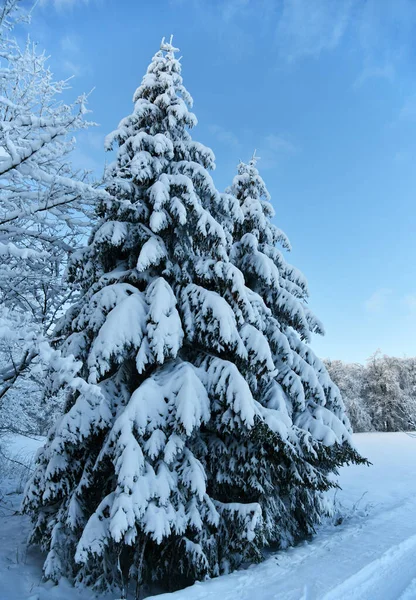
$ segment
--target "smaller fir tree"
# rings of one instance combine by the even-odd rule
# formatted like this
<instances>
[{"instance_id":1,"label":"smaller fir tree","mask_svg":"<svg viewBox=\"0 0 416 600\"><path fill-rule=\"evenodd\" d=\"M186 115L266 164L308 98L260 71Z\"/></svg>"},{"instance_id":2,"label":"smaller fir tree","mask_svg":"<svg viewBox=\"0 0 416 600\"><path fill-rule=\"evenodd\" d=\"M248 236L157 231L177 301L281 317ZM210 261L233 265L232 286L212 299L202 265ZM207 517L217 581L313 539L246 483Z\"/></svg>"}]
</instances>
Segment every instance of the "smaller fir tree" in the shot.
<instances>
[{"instance_id":1,"label":"smaller fir tree","mask_svg":"<svg viewBox=\"0 0 416 600\"><path fill-rule=\"evenodd\" d=\"M308 346L312 333L324 334L323 326L307 306L308 289L306 280L300 271L287 262L278 246L290 251L290 244L285 234L272 223L274 212L266 186L257 169L258 158L255 154L248 164L240 163L231 187L227 191L239 200L244 219L234 225L234 242L231 253L231 262L242 271L247 286L261 298L270 312L263 332L269 342L276 371L274 385L279 391L279 405L285 407L291 424L291 442L297 453L296 475L288 479L285 486L279 485L281 499L286 507L290 507L287 513L286 540L282 540L280 524L268 540L281 545L312 533L328 507L322 492L333 486L335 481L329 476L343 464L365 462L354 449L351 440L351 428L338 388L331 380L325 366ZM265 393L258 400L269 407L276 407L276 400Z\"/></svg>"}]
</instances>

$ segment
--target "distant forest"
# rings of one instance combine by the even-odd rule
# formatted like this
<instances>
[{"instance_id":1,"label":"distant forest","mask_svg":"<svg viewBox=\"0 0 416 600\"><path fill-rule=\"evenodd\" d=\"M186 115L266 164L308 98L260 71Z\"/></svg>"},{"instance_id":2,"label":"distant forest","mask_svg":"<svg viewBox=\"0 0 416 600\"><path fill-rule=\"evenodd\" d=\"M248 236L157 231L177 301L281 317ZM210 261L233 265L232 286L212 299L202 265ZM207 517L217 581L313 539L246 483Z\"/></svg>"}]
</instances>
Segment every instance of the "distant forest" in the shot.
<instances>
[{"instance_id":1,"label":"distant forest","mask_svg":"<svg viewBox=\"0 0 416 600\"><path fill-rule=\"evenodd\" d=\"M400 358L384 355L378 350L367 360L366 365L345 362L338 360L324 360L325 364L332 379L340 389L354 432L384 431L408 431L416 428L416 357L408 358Z\"/></svg>"}]
</instances>

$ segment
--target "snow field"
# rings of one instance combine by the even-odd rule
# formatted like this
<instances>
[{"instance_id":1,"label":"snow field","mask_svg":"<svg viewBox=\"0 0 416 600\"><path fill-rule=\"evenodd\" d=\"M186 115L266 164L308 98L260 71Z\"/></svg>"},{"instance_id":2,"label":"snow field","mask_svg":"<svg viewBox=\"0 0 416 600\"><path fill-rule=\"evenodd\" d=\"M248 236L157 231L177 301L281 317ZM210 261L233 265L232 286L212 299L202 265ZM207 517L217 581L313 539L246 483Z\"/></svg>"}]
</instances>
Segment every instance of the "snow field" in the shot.
<instances>
[{"instance_id":1,"label":"snow field","mask_svg":"<svg viewBox=\"0 0 416 600\"><path fill-rule=\"evenodd\" d=\"M337 527L331 522L321 527L313 539L288 550L271 554L264 563L175 592L154 596L155 600L246 600L383 600L416 600L416 594L416 474L416 438L400 433L354 434L356 446L373 464L369 467L346 467L341 470L340 483L343 489L335 495L339 513L333 521L340 522ZM25 540L29 530L29 518L13 513L19 506L20 495L11 494L0 510L0 600L92 600L96 596L89 590L78 591L64 579L56 586L41 582L41 569L43 558L36 549L26 549ZM8 449L9 455L34 452L39 442L16 438ZM116 600L116 595L100 596L100 600Z\"/></svg>"}]
</instances>

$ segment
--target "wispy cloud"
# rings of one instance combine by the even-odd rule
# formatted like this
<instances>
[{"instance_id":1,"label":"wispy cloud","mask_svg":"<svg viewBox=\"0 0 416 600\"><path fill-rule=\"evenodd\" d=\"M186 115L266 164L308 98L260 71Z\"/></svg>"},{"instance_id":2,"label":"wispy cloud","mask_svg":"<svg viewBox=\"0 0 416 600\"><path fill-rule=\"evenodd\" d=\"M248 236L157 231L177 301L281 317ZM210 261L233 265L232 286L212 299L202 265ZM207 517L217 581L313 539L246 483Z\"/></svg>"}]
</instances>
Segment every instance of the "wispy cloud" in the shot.
<instances>
[{"instance_id":1,"label":"wispy cloud","mask_svg":"<svg viewBox=\"0 0 416 600\"><path fill-rule=\"evenodd\" d=\"M411 164L413 165L415 161L415 158L413 152L406 150L401 150L403 149L396 151L394 154L394 158L395 162L403 165L407 163L407 164Z\"/></svg>"},{"instance_id":2,"label":"wispy cloud","mask_svg":"<svg viewBox=\"0 0 416 600\"><path fill-rule=\"evenodd\" d=\"M250 0L224 0L220 5L221 15L223 20L228 22L233 20L243 12L250 10Z\"/></svg>"},{"instance_id":3,"label":"wispy cloud","mask_svg":"<svg viewBox=\"0 0 416 600\"><path fill-rule=\"evenodd\" d=\"M414 31L416 26L416 0L224 0L218 1L194 0L169 0L173 3L189 6L196 13L196 17L210 30L214 29L223 42L240 58L253 50L254 40L253 31L260 32L262 36L266 36L274 50L277 64L294 63L301 60L319 58L323 53L337 50L342 43L348 44L348 52L357 57L360 65L354 85L358 88L374 78L383 79L387 82L393 82L404 64L413 65ZM57 0L62 2L71 0Z\"/></svg>"},{"instance_id":4,"label":"wispy cloud","mask_svg":"<svg viewBox=\"0 0 416 600\"><path fill-rule=\"evenodd\" d=\"M52 5L58 10L66 10L75 8L75 7L88 4L90 0L40 0L40 5Z\"/></svg>"},{"instance_id":5,"label":"wispy cloud","mask_svg":"<svg viewBox=\"0 0 416 600\"><path fill-rule=\"evenodd\" d=\"M380 78L392 83L403 62L413 60L412 52L416 19L416 2L412 0L364 0L283 0L283 10L277 18L276 31L276 40L279 50L279 54L291 62L307 57L318 57L325 51L334 51L344 39L348 39L349 48L361 58L362 67L353 86L359 87L372 78Z\"/></svg>"},{"instance_id":6,"label":"wispy cloud","mask_svg":"<svg viewBox=\"0 0 416 600\"><path fill-rule=\"evenodd\" d=\"M76 137L76 143L72 158L72 163L75 168L82 170L92 171L96 176L100 176L103 173L105 160L104 151L104 135L98 129L95 129L79 132Z\"/></svg>"},{"instance_id":7,"label":"wispy cloud","mask_svg":"<svg viewBox=\"0 0 416 600\"><path fill-rule=\"evenodd\" d=\"M410 95L405 101L403 105L399 115L401 119L406 120L416 121L416 95Z\"/></svg>"},{"instance_id":8,"label":"wispy cloud","mask_svg":"<svg viewBox=\"0 0 416 600\"><path fill-rule=\"evenodd\" d=\"M94 150L104 152L104 143L105 135L96 131L92 130L87 131L82 133L83 139L88 146Z\"/></svg>"},{"instance_id":9,"label":"wispy cloud","mask_svg":"<svg viewBox=\"0 0 416 600\"><path fill-rule=\"evenodd\" d=\"M268 149L274 152L285 153L289 153L291 154L297 151L297 148L293 142L283 135L272 134L268 134L265 139L265 144Z\"/></svg>"},{"instance_id":10,"label":"wispy cloud","mask_svg":"<svg viewBox=\"0 0 416 600\"><path fill-rule=\"evenodd\" d=\"M360 74L356 79L354 83L354 87L359 87L363 85L367 80L376 78L380 79L384 79L392 83L395 75L395 70L392 64L387 64L383 66L370 66L364 67Z\"/></svg>"},{"instance_id":11,"label":"wispy cloud","mask_svg":"<svg viewBox=\"0 0 416 600\"><path fill-rule=\"evenodd\" d=\"M382 288L377 290L365 301L364 305L367 311L373 313L379 313L384 311L388 304L390 298L392 294L392 290L388 288Z\"/></svg>"},{"instance_id":12,"label":"wispy cloud","mask_svg":"<svg viewBox=\"0 0 416 600\"><path fill-rule=\"evenodd\" d=\"M244 55L250 54L253 50L255 41L255 37L252 29L244 25L249 19L258 21L259 17L263 14L262 9L262 5L268 6L271 0L224 0L220 1L200 0L170 0L170 3L181 7L186 6L194 13L193 17L200 23L210 32L214 31L216 35L222 42L226 44L231 55L240 58Z\"/></svg>"},{"instance_id":13,"label":"wispy cloud","mask_svg":"<svg viewBox=\"0 0 416 600\"><path fill-rule=\"evenodd\" d=\"M62 38L60 43L61 49L63 52L71 54L80 54L80 39L77 35L71 34L73 35L67 35Z\"/></svg>"},{"instance_id":14,"label":"wispy cloud","mask_svg":"<svg viewBox=\"0 0 416 600\"><path fill-rule=\"evenodd\" d=\"M284 156L295 154L299 149L295 144L287 135L271 133L267 135L259 142L258 153L261 158L261 170L275 168L282 160Z\"/></svg>"},{"instance_id":15,"label":"wispy cloud","mask_svg":"<svg viewBox=\"0 0 416 600\"><path fill-rule=\"evenodd\" d=\"M217 124L213 124L209 126L209 130L214 136L218 141L226 145L236 148L240 146L240 142L236 135L232 131L228 130Z\"/></svg>"},{"instance_id":16,"label":"wispy cloud","mask_svg":"<svg viewBox=\"0 0 416 600\"><path fill-rule=\"evenodd\" d=\"M62 58L62 65L64 69L68 74L78 76L84 75L90 72L89 64L85 61L85 57L82 51L82 42L80 37L75 34L69 34L61 38L60 47Z\"/></svg>"},{"instance_id":17,"label":"wispy cloud","mask_svg":"<svg viewBox=\"0 0 416 600\"><path fill-rule=\"evenodd\" d=\"M392 289L388 288L380 288L373 293L365 302L364 305L366 310L371 313L376 313L380 314L388 310L402 312L405 310L413 319L416 312L416 292L402 295L394 293Z\"/></svg>"},{"instance_id":18,"label":"wispy cloud","mask_svg":"<svg viewBox=\"0 0 416 600\"><path fill-rule=\"evenodd\" d=\"M413 313L416 312L416 293L412 294L409 294L404 297L403 302L405 306L409 309L409 311Z\"/></svg>"},{"instance_id":19,"label":"wispy cloud","mask_svg":"<svg viewBox=\"0 0 416 600\"><path fill-rule=\"evenodd\" d=\"M394 80L397 74L410 59L413 65L413 50L414 28L416 24L416 3L412 0L395 0L391 2L384 0L366 0L366 2L360 2L356 1L353 23L355 48L359 51L363 62L362 72L357 79L356 85L361 85L367 80L374 77L383 78L390 82Z\"/></svg>"},{"instance_id":20,"label":"wispy cloud","mask_svg":"<svg viewBox=\"0 0 416 600\"><path fill-rule=\"evenodd\" d=\"M347 28L351 15L353 0L334 1L330 0L283 0L283 8L281 17L278 21L276 31L276 39L280 52L289 62L307 56L319 56L322 51L335 49L340 42Z\"/></svg>"}]
</instances>

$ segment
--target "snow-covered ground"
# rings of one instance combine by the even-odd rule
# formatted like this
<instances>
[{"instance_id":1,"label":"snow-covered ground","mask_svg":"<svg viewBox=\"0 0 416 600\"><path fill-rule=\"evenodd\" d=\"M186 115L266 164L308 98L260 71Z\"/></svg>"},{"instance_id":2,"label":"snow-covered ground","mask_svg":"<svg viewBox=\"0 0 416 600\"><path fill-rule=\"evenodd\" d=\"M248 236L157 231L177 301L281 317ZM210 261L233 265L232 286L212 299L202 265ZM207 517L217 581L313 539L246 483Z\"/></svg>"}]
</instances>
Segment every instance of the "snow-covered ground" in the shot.
<instances>
[{"instance_id":1,"label":"snow-covered ground","mask_svg":"<svg viewBox=\"0 0 416 600\"><path fill-rule=\"evenodd\" d=\"M336 494L338 502L342 505L343 519L336 519L337 525L329 524L321 528L315 538L287 551L274 554L262 564L173 593L157 596L159 600L286 600L416 600L416 438L401 433L387 434L372 433L354 435L357 447L374 465L369 467L349 467L342 470L339 482L343 489ZM89 600L95 597L91 592L74 590L65 580L58 586L40 583L42 558L36 550L25 548L25 539L29 526L27 518L14 513L19 503L20 495L11 493L4 497L0 506L0 600ZM31 440L23 442L20 438L9 451L19 455L19 462L25 462L39 443ZM114 600L116 596L110 595L99 599ZM7 491L4 482L0 491ZM14 491L8 482L8 491Z\"/></svg>"}]
</instances>

